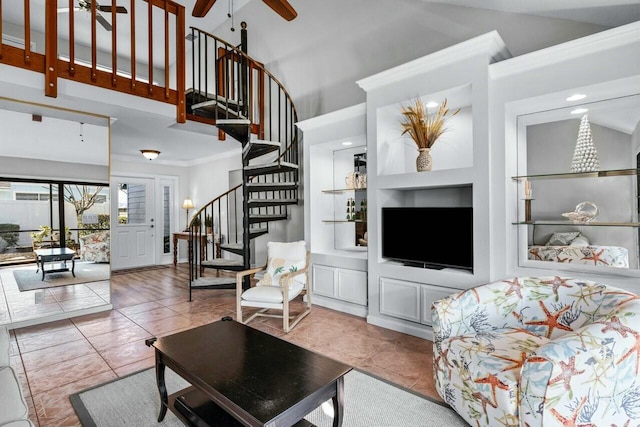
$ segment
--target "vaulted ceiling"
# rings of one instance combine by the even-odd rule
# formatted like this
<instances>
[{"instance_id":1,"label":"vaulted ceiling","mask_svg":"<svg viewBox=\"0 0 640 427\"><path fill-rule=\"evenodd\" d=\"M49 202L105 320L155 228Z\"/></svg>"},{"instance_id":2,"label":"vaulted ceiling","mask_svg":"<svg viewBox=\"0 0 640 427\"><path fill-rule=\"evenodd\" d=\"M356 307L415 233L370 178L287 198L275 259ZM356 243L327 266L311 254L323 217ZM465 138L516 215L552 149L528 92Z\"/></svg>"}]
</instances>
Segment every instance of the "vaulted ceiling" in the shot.
<instances>
[{"instance_id":1,"label":"vaulted ceiling","mask_svg":"<svg viewBox=\"0 0 640 427\"><path fill-rule=\"evenodd\" d=\"M196 0L176 0L186 8L187 25L201 28L235 44L239 43L239 25L242 20L248 23L249 53L262 62L281 80L293 97L301 120L364 101L364 92L354 83L359 79L493 30L497 30L514 56L523 54L631 22L640 20L640 2L628 0L390 0L372 2L368 0L327 0L323 1L289 0L299 15L292 22L285 21L259 0L218 0L204 18L193 18L190 13ZM169 129L165 118L124 109L110 114L116 119L112 125L112 154L125 157L139 157L140 148L155 148L163 152L159 160L173 161L184 164L237 148L232 144L215 142L215 134L202 134L202 127L191 126L196 132L183 133L179 125ZM20 9L3 7L4 22L20 19ZM45 0L32 0L31 12L35 15L44 10ZM102 28L97 28L100 39L110 44L110 34ZM68 7L67 0L58 0L58 7ZM130 0L118 0L117 5L128 6ZM78 19L89 19L86 13L77 12ZM176 144L177 140L188 140L188 147ZM78 43L88 36L77 34ZM227 17L232 4L233 8L232 18ZM40 22L34 15L34 27ZM138 56L146 49L137 49ZM90 109L92 104L87 103L83 106ZM117 27L124 32L126 25ZM110 0L100 1L107 5Z\"/></svg>"}]
</instances>

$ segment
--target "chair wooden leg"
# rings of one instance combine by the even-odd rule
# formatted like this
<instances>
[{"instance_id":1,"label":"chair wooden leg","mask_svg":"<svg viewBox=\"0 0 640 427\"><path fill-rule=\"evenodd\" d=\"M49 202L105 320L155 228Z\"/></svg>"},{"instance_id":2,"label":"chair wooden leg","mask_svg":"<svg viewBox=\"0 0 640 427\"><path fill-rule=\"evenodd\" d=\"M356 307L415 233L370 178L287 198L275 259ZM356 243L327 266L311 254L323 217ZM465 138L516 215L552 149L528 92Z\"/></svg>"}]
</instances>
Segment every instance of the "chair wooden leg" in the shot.
<instances>
[{"instance_id":1,"label":"chair wooden leg","mask_svg":"<svg viewBox=\"0 0 640 427\"><path fill-rule=\"evenodd\" d=\"M289 305L288 301L285 301L283 305L283 328L285 333L287 333L290 331L289 322Z\"/></svg>"}]
</instances>

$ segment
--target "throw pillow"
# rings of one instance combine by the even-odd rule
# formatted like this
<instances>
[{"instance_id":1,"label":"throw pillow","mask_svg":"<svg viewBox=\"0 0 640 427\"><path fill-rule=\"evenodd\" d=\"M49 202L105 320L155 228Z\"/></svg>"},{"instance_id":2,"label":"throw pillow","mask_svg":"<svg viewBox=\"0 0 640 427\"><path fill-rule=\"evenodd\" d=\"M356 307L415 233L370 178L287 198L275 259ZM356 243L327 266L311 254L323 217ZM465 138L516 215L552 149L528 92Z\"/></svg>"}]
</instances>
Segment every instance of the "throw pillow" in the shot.
<instances>
[{"instance_id":1,"label":"throw pillow","mask_svg":"<svg viewBox=\"0 0 640 427\"><path fill-rule=\"evenodd\" d=\"M299 270L305 267L306 263L306 241L299 241L295 242L267 242L267 251L269 255L268 263L266 271L262 279L256 284L262 286L280 286L280 278L282 274Z\"/></svg>"},{"instance_id":2,"label":"throw pillow","mask_svg":"<svg viewBox=\"0 0 640 427\"><path fill-rule=\"evenodd\" d=\"M262 279L256 284L260 286L280 286L280 277L285 273L297 271L304 268L306 260L305 259L291 260L280 258L271 258L267 267L267 269ZM292 282L288 285L291 286Z\"/></svg>"},{"instance_id":3,"label":"throw pillow","mask_svg":"<svg viewBox=\"0 0 640 427\"><path fill-rule=\"evenodd\" d=\"M589 246L589 242L587 238L585 236L581 235L580 235L575 238L575 239L571 241L570 246L581 246L581 247L585 246Z\"/></svg>"},{"instance_id":4,"label":"throw pillow","mask_svg":"<svg viewBox=\"0 0 640 427\"><path fill-rule=\"evenodd\" d=\"M565 246L570 244L574 239L581 234L578 232L555 232L546 244L546 246Z\"/></svg>"}]
</instances>

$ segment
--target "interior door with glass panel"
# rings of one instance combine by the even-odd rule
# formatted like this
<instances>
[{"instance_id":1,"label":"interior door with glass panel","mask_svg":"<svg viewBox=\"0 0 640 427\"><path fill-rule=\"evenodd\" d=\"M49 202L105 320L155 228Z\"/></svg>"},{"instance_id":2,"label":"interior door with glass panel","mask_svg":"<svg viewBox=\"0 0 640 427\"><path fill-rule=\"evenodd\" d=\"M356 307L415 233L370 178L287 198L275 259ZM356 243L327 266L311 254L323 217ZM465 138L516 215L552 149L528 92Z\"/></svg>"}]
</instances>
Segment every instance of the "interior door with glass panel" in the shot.
<instances>
[{"instance_id":1,"label":"interior door with glass panel","mask_svg":"<svg viewBox=\"0 0 640 427\"><path fill-rule=\"evenodd\" d=\"M112 214L111 236L112 256L111 264L113 269L121 269L155 265L155 235L156 231L154 201L154 179L147 178L111 176L112 200L111 206Z\"/></svg>"}]
</instances>

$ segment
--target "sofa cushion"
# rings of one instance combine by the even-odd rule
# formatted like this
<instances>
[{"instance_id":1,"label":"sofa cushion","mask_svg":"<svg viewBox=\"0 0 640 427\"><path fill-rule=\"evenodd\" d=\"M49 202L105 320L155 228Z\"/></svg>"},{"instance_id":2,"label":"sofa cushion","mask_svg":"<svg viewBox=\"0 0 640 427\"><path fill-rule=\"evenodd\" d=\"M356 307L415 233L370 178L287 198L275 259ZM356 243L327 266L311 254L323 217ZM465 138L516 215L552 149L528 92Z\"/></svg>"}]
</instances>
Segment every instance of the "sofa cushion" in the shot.
<instances>
[{"instance_id":1,"label":"sofa cushion","mask_svg":"<svg viewBox=\"0 0 640 427\"><path fill-rule=\"evenodd\" d=\"M0 426L12 421L24 420L28 418L28 408L22 394L19 381L13 369L9 367L0 368Z\"/></svg>"},{"instance_id":2,"label":"sofa cushion","mask_svg":"<svg viewBox=\"0 0 640 427\"><path fill-rule=\"evenodd\" d=\"M466 335L451 337L444 340L441 345L449 350L436 355L434 370L436 382L448 390L446 400L452 407L468 421L475 418L475 414L480 414L483 419L498 419L506 414L518 414L518 403L520 376L524 361L550 340L523 329L506 328Z\"/></svg>"},{"instance_id":3,"label":"sofa cushion","mask_svg":"<svg viewBox=\"0 0 640 427\"><path fill-rule=\"evenodd\" d=\"M8 330L6 326L0 326L0 367L9 366L10 354L10 338Z\"/></svg>"},{"instance_id":4,"label":"sofa cushion","mask_svg":"<svg viewBox=\"0 0 640 427\"><path fill-rule=\"evenodd\" d=\"M245 301L260 302L264 302L276 304L281 304L283 301L283 295L280 287L272 286L255 286L242 293L242 299ZM305 285L295 280L289 290L289 300L291 300L300 294Z\"/></svg>"}]
</instances>

